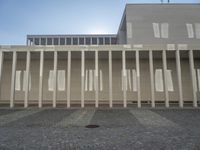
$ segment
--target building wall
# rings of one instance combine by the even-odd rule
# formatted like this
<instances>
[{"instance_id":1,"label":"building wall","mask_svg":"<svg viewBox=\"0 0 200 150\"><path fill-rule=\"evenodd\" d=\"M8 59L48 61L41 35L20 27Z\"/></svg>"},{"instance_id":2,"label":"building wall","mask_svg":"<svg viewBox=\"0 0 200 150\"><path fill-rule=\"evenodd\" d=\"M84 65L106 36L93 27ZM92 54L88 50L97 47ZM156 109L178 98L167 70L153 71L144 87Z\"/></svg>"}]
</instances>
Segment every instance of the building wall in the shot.
<instances>
[{"instance_id":1,"label":"building wall","mask_svg":"<svg viewBox=\"0 0 200 150\"><path fill-rule=\"evenodd\" d=\"M81 52L72 52L71 77L71 103L75 103L80 104L81 100ZM113 103L123 104L122 76L122 52L112 52L113 57L112 61L113 65L112 75L113 73ZM151 89L150 80L149 59L143 57L148 55L148 51L144 52L140 52L140 73L141 93L141 97L142 101L151 101ZM102 73L102 92L99 86L99 103L102 104L104 103L109 104L109 79L108 56L108 52L99 52L99 77L100 79L100 69ZM39 52L33 52L31 56L31 65L30 69L31 79L31 86L29 94L29 99L28 103L38 103L39 87ZM0 102L9 104L10 98L11 79L12 61L12 55L9 54L4 60L3 65L2 75L1 94L1 98ZM53 70L53 52L45 52L44 62L43 85L43 104L52 104L53 92L49 90L49 78L50 70ZM192 88L190 72L189 59L182 56L181 61L182 76L183 100L186 101L193 101ZM67 53L63 52L58 55L58 70L65 70L65 80L63 80L63 84L65 85L65 89L62 91L57 90L57 103L66 103L67 99ZM15 104L19 103L24 104L23 77L23 72L25 69L26 64L25 53L19 54L18 55L16 71L21 71L20 90L15 90L15 98L14 102ZM174 91L169 91L169 95L170 101L179 101L177 76L176 65L175 59L167 57L167 67L171 72ZM132 101L137 101L137 89L135 92L133 89L134 83L133 74L131 71L130 80L131 85L127 84L127 99L128 103L132 103ZM88 70L88 75L90 70L95 70L95 61L94 52L86 52L85 69L85 78L86 76L86 70ZM126 52L126 70L136 70L135 57L135 52ZM89 76L88 78L88 89L85 88L85 100L86 104L95 104L95 93L94 84L91 91L89 91ZM163 70L163 64L160 53L155 52L153 53L154 59L154 80L156 80L155 73L157 69ZM155 90L155 97L156 101L165 101L165 96L164 91L160 92ZM200 78L200 76L197 76L196 84L197 88L198 100L200 100L199 87L198 83ZM200 69L200 63L199 59L194 59L195 69ZM101 84L99 79L99 85Z\"/></svg>"}]
</instances>

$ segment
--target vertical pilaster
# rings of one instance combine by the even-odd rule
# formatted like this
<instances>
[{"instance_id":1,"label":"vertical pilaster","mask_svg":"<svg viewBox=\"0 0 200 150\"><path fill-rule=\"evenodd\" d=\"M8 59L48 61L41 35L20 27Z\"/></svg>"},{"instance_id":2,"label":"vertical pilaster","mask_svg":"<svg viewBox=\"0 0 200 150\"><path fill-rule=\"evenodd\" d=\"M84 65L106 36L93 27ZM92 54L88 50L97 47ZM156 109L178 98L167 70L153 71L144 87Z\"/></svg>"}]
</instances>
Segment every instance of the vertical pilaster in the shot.
<instances>
[{"instance_id":1,"label":"vertical pilaster","mask_svg":"<svg viewBox=\"0 0 200 150\"><path fill-rule=\"evenodd\" d=\"M193 50L189 50L189 55L190 69L191 78L192 82L192 86L193 98L193 107L197 107L197 99L196 90L197 92L196 85L196 78L194 66L194 63Z\"/></svg>"},{"instance_id":2,"label":"vertical pilaster","mask_svg":"<svg viewBox=\"0 0 200 150\"><path fill-rule=\"evenodd\" d=\"M183 101L182 86L182 82L181 71L180 58L180 54L179 50L176 50L176 64L177 74L178 84L179 98L179 107L183 108Z\"/></svg>"},{"instance_id":3,"label":"vertical pilaster","mask_svg":"<svg viewBox=\"0 0 200 150\"><path fill-rule=\"evenodd\" d=\"M81 51L81 107L84 108L84 87L85 83L84 85L85 73L85 51Z\"/></svg>"},{"instance_id":4,"label":"vertical pilaster","mask_svg":"<svg viewBox=\"0 0 200 150\"><path fill-rule=\"evenodd\" d=\"M112 103L113 98L112 91L112 52L110 49L109 54L109 107L112 108L113 106L113 101Z\"/></svg>"},{"instance_id":5,"label":"vertical pilaster","mask_svg":"<svg viewBox=\"0 0 200 150\"><path fill-rule=\"evenodd\" d=\"M68 51L68 68L67 73L68 71L67 75L68 73L67 80L67 106L69 109L70 105L70 95L71 87L70 89L71 83L71 51Z\"/></svg>"},{"instance_id":6,"label":"vertical pilaster","mask_svg":"<svg viewBox=\"0 0 200 150\"><path fill-rule=\"evenodd\" d=\"M140 81L140 65L139 56L139 52L140 51L136 50L136 64L137 78L137 82L138 96L137 94L138 100L138 108L142 107L141 106L141 96Z\"/></svg>"},{"instance_id":7,"label":"vertical pilaster","mask_svg":"<svg viewBox=\"0 0 200 150\"><path fill-rule=\"evenodd\" d=\"M123 77L123 86L122 84L123 88L123 106L126 107L127 107L127 94L126 96L127 92L126 94L127 86L127 80L126 65L126 57L124 49L122 52L122 63Z\"/></svg>"},{"instance_id":8,"label":"vertical pilaster","mask_svg":"<svg viewBox=\"0 0 200 150\"><path fill-rule=\"evenodd\" d=\"M30 69L30 51L27 51L26 62L26 78L25 82L26 80L25 87L25 93L24 106L25 108L28 107L28 103L29 89L29 83Z\"/></svg>"},{"instance_id":9,"label":"vertical pilaster","mask_svg":"<svg viewBox=\"0 0 200 150\"><path fill-rule=\"evenodd\" d=\"M40 65L39 80L39 100L38 107L41 108L42 106L43 92L43 73L44 59L44 51L42 51L44 50L40 51Z\"/></svg>"},{"instance_id":10,"label":"vertical pilaster","mask_svg":"<svg viewBox=\"0 0 200 150\"><path fill-rule=\"evenodd\" d=\"M154 74L153 59L153 54L152 50L149 50L149 62L150 72L150 76L151 90L151 105L154 109L155 105L155 99L154 86L155 86L154 83Z\"/></svg>"},{"instance_id":11,"label":"vertical pilaster","mask_svg":"<svg viewBox=\"0 0 200 150\"><path fill-rule=\"evenodd\" d=\"M98 96L99 98L98 94L99 95L98 80L98 52L96 49L95 54L95 82L94 80L95 84L95 107L98 108L99 104Z\"/></svg>"},{"instance_id":12,"label":"vertical pilaster","mask_svg":"<svg viewBox=\"0 0 200 150\"><path fill-rule=\"evenodd\" d=\"M166 50L163 50L162 52L163 66L164 80L164 85L165 89L164 87L165 91L165 105L168 109L169 105L169 100L168 89L167 74L167 61L166 54Z\"/></svg>"},{"instance_id":13,"label":"vertical pilaster","mask_svg":"<svg viewBox=\"0 0 200 150\"><path fill-rule=\"evenodd\" d=\"M10 107L13 108L14 106L15 91L15 82L16 70L17 52L15 51L13 51L12 65L12 69L11 82L11 88L10 103Z\"/></svg>"},{"instance_id":14,"label":"vertical pilaster","mask_svg":"<svg viewBox=\"0 0 200 150\"><path fill-rule=\"evenodd\" d=\"M54 78L53 82L54 80L53 84L53 88L54 86L53 91L53 106L55 109L56 105L57 91L57 60L58 58L57 53L59 52L55 51L54 52Z\"/></svg>"}]
</instances>

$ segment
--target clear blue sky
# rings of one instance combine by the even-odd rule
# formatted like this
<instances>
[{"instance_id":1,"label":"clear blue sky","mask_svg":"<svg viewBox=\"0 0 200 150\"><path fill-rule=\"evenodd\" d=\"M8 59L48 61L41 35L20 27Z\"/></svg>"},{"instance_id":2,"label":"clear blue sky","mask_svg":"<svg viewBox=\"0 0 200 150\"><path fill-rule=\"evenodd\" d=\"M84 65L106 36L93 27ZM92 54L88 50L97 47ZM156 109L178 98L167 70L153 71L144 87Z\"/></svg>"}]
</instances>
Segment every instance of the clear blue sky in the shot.
<instances>
[{"instance_id":1,"label":"clear blue sky","mask_svg":"<svg viewBox=\"0 0 200 150\"><path fill-rule=\"evenodd\" d=\"M26 34L86 34L97 33L101 34L108 33L116 33L125 7L125 3L160 3L160 0L100 0L0 0L0 45L13 44L22 45L26 43ZM171 0L172 3L200 3L200 0Z\"/></svg>"}]
</instances>

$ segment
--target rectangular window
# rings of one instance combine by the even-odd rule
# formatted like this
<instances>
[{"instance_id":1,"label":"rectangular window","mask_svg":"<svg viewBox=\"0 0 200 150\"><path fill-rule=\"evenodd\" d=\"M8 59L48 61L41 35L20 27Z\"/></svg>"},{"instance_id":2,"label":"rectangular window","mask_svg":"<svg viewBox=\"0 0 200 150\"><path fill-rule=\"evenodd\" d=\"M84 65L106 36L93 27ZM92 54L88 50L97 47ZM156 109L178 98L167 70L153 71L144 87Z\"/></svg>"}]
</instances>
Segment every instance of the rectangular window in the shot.
<instances>
[{"instance_id":1,"label":"rectangular window","mask_svg":"<svg viewBox=\"0 0 200 150\"><path fill-rule=\"evenodd\" d=\"M46 45L46 39L45 38L41 38L41 45Z\"/></svg>"},{"instance_id":2,"label":"rectangular window","mask_svg":"<svg viewBox=\"0 0 200 150\"><path fill-rule=\"evenodd\" d=\"M60 38L60 45L65 45L65 38Z\"/></svg>"},{"instance_id":3,"label":"rectangular window","mask_svg":"<svg viewBox=\"0 0 200 150\"><path fill-rule=\"evenodd\" d=\"M67 45L71 45L71 38L67 38L66 40L67 44L66 42Z\"/></svg>"},{"instance_id":4,"label":"rectangular window","mask_svg":"<svg viewBox=\"0 0 200 150\"><path fill-rule=\"evenodd\" d=\"M86 45L91 45L91 38L86 38Z\"/></svg>"},{"instance_id":5,"label":"rectangular window","mask_svg":"<svg viewBox=\"0 0 200 150\"><path fill-rule=\"evenodd\" d=\"M110 43L110 38L109 37L105 37L105 45L109 45Z\"/></svg>"},{"instance_id":6,"label":"rectangular window","mask_svg":"<svg viewBox=\"0 0 200 150\"><path fill-rule=\"evenodd\" d=\"M84 45L84 38L79 38L79 45Z\"/></svg>"},{"instance_id":7,"label":"rectangular window","mask_svg":"<svg viewBox=\"0 0 200 150\"><path fill-rule=\"evenodd\" d=\"M94 38L93 36L92 41L92 45L97 45L97 38Z\"/></svg>"},{"instance_id":8,"label":"rectangular window","mask_svg":"<svg viewBox=\"0 0 200 150\"><path fill-rule=\"evenodd\" d=\"M78 38L73 38L73 45L78 45Z\"/></svg>"},{"instance_id":9,"label":"rectangular window","mask_svg":"<svg viewBox=\"0 0 200 150\"><path fill-rule=\"evenodd\" d=\"M117 38L112 37L111 39L111 43L112 45L116 45L117 43Z\"/></svg>"},{"instance_id":10,"label":"rectangular window","mask_svg":"<svg viewBox=\"0 0 200 150\"><path fill-rule=\"evenodd\" d=\"M52 38L47 38L47 45L52 45Z\"/></svg>"},{"instance_id":11,"label":"rectangular window","mask_svg":"<svg viewBox=\"0 0 200 150\"><path fill-rule=\"evenodd\" d=\"M54 45L58 45L59 43L58 42L58 38L54 38Z\"/></svg>"},{"instance_id":12,"label":"rectangular window","mask_svg":"<svg viewBox=\"0 0 200 150\"><path fill-rule=\"evenodd\" d=\"M35 45L39 45L39 38L35 38Z\"/></svg>"},{"instance_id":13,"label":"rectangular window","mask_svg":"<svg viewBox=\"0 0 200 150\"><path fill-rule=\"evenodd\" d=\"M101 37L99 37L99 45L103 45L103 38Z\"/></svg>"}]
</instances>

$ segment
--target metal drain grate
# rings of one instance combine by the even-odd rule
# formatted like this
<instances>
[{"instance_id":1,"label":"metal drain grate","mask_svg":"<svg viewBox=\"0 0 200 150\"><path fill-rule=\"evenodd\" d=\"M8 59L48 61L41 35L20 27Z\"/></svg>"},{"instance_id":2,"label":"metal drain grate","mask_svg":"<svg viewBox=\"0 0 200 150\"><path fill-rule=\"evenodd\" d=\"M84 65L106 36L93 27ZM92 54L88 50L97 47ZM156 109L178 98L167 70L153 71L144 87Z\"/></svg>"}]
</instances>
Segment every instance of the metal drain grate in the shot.
<instances>
[{"instance_id":1,"label":"metal drain grate","mask_svg":"<svg viewBox=\"0 0 200 150\"><path fill-rule=\"evenodd\" d=\"M89 128L98 128L100 126L98 125L94 125L90 124L92 125L87 125L84 127Z\"/></svg>"}]
</instances>

